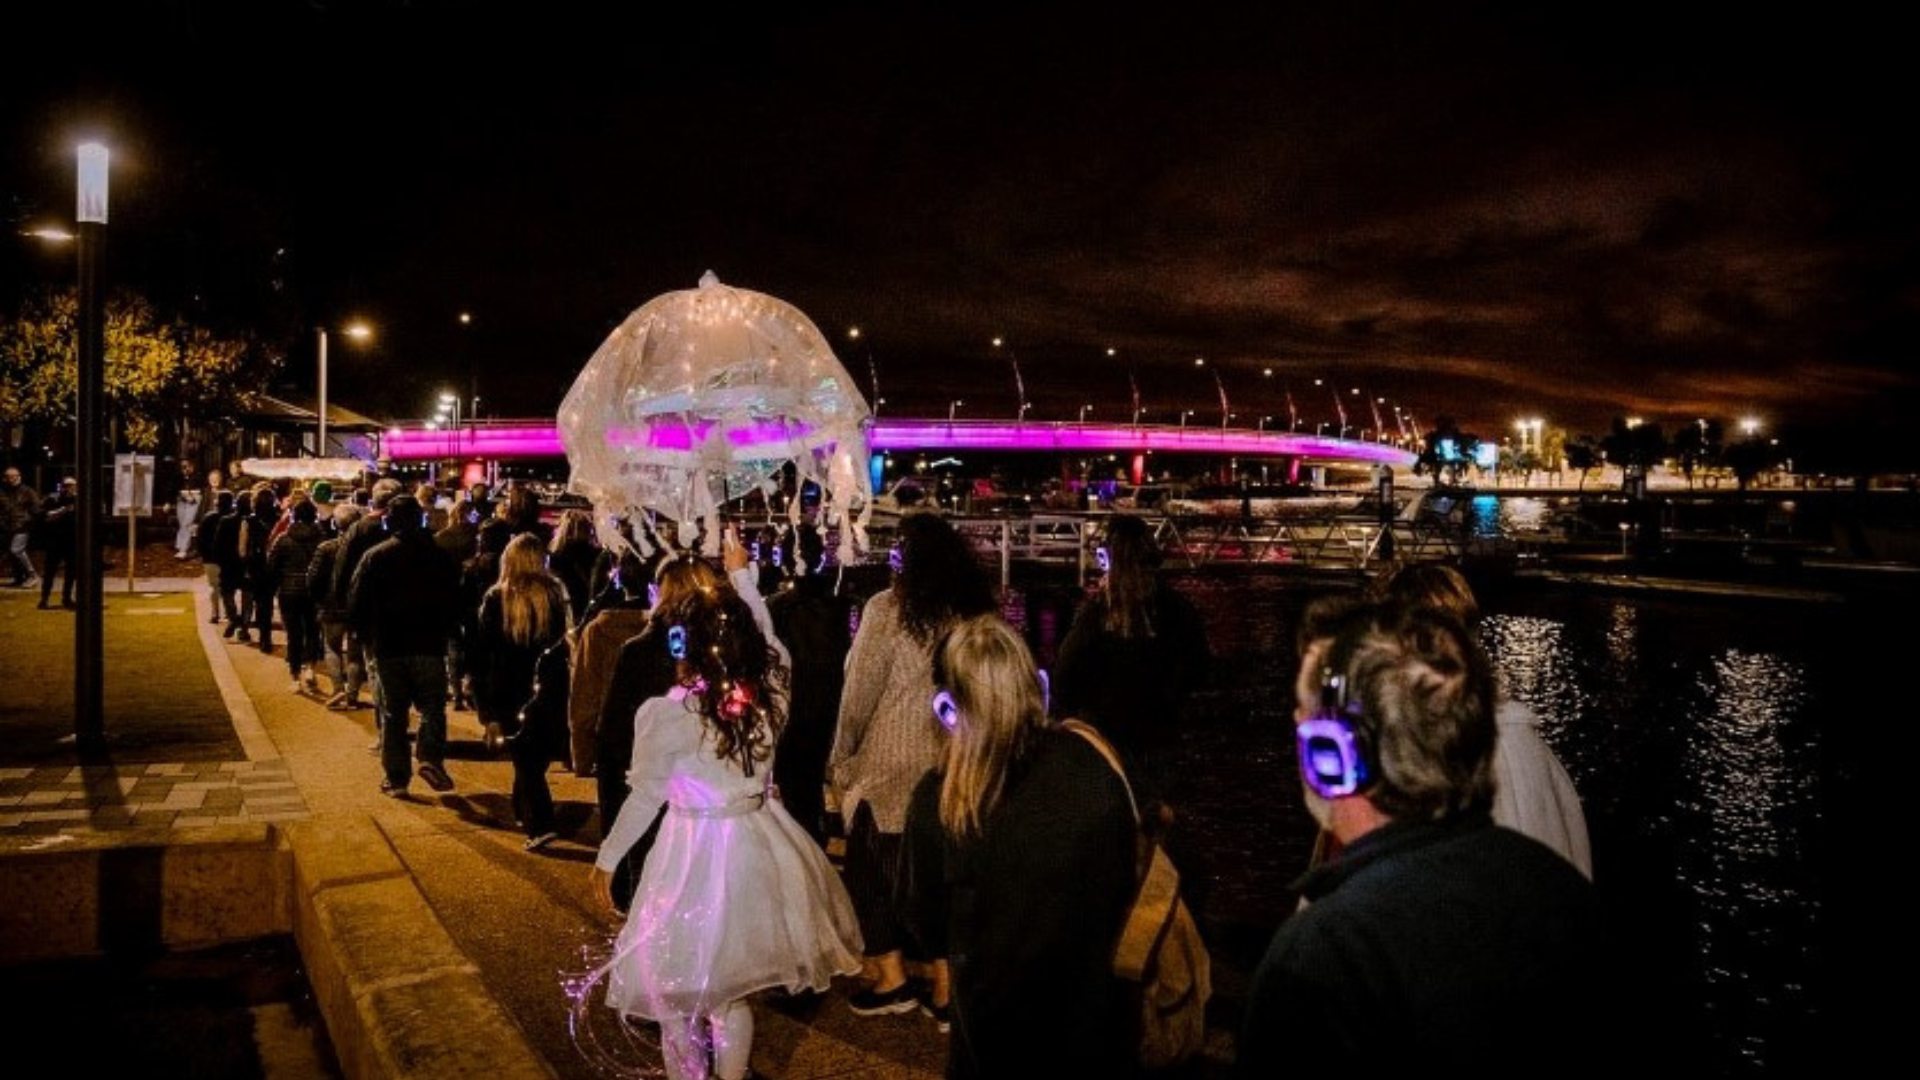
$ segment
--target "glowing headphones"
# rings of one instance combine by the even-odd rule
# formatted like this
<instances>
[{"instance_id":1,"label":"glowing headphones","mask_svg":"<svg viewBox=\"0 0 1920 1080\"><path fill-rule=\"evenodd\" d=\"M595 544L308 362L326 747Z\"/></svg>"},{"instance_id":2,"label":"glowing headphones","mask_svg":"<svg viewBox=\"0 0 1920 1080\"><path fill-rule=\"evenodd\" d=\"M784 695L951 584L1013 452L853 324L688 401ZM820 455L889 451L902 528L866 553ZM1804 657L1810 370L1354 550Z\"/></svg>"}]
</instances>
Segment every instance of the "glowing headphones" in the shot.
<instances>
[{"instance_id":1,"label":"glowing headphones","mask_svg":"<svg viewBox=\"0 0 1920 1080\"><path fill-rule=\"evenodd\" d=\"M771 563L776 568L781 568L783 564L783 559L782 548L777 544L771 549Z\"/></svg>"},{"instance_id":2,"label":"glowing headphones","mask_svg":"<svg viewBox=\"0 0 1920 1080\"><path fill-rule=\"evenodd\" d=\"M900 545L896 543L889 548L888 560L891 571L898 573L902 571L904 560Z\"/></svg>"},{"instance_id":3,"label":"glowing headphones","mask_svg":"<svg viewBox=\"0 0 1920 1080\"><path fill-rule=\"evenodd\" d=\"M1331 799L1352 795L1366 787L1372 780L1374 771L1368 739L1357 723L1362 718L1357 703L1349 702L1346 676L1329 671L1323 678L1321 707L1314 715L1296 725L1296 745L1300 768L1305 782L1320 796Z\"/></svg>"},{"instance_id":4,"label":"glowing headphones","mask_svg":"<svg viewBox=\"0 0 1920 1080\"><path fill-rule=\"evenodd\" d=\"M957 727L960 710L950 691L944 688L938 688L934 694L931 702L933 714L945 729L951 732Z\"/></svg>"},{"instance_id":5,"label":"glowing headphones","mask_svg":"<svg viewBox=\"0 0 1920 1080\"><path fill-rule=\"evenodd\" d=\"M759 562L761 558L761 544L760 540L756 539L750 543L750 560L755 563Z\"/></svg>"},{"instance_id":6,"label":"glowing headphones","mask_svg":"<svg viewBox=\"0 0 1920 1080\"><path fill-rule=\"evenodd\" d=\"M687 632L685 626L680 624L676 624L669 627L667 631L667 647L670 654L676 661L684 661L687 656Z\"/></svg>"},{"instance_id":7,"label":"glowing headphones","mask_svg":"<svg viewBox=\"0 0 1920 1080\"><path fill-rule=\"evenodd\" d=\"M955 730L959 720L960 710L951 692L943 686L937 688L931 699L932 713L948 732ZM1050 677L1044 668L1037 669L1038 681L1043 701L1043 713L1050 712Z\"/></svg>"},{"instance_id":8,"label":"glowing headphones","mask_svg":"<svg viewBox=\"0 0 1920 1080\"><path fill-rule=\"evenodd\" d=\"M1100 573L1108 573L1111 568L1111 554L1107 545L1103 544L1096 547L1095 556L1096 565Z\"/></svg>"},{"instance_id":9,"label":"glowing headphones","mask_svg":"<svg viewBox=\"0 0 1920 1080\"><path fill-rule=\"evenodd\" d=\"M648 607L653 608L658 607L660 595L660 588L657 582L649 581L647 587Z\"/></svg>"}]
</instances>

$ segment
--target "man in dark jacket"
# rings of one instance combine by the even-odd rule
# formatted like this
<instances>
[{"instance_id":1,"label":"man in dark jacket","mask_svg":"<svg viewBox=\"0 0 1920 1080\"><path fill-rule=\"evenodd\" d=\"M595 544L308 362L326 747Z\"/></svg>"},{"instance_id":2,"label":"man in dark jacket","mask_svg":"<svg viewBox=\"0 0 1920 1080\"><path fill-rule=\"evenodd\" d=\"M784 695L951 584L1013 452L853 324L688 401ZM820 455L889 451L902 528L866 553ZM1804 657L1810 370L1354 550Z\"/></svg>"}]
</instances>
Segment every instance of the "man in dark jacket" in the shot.
<instances>
[{"instance_id":1,"label":"man in dark jacket","mask_svg":"<svg viewBox=\"0 0 1920 1080\"><path fill-rule=\"evenodd\" d=\"M405 799L409 780L409 710L418 709L420 722L416 751L419 775L437 792L450 791L454 784L444 769L447 734L447 682L445 657L448 639L454 631L459 593L459 568L450 556L433 542L422 506L412 495L394 495L381 519L388 538L373 546L352 574L347 603L348 621L367 646L381 737L382 793Z\"/></svg>"},{"instance_id":2,"label":"man in dark jacket","mask_svg":"<svg viewBox=\"0 0 1920 1080\"><path fill-rule=\"evenodd\" d=\"M401 490L401 483L391 478L382 478L374 483L364 512L340 534L342 543L325 586L326 594L321 600L322 605L344 615L348 610L348 596L353 576L366 553L389 536L383 522L389 503ZM356 668L374 678L366 641L352 629L352 622L348 620L349 629L343 644L343 669L349 672L346 706L350 707L357 699L357 684L350 672ZM314 581L312 587L322 588L322 582ZM377 701L378 690L375 686L374 694Z\"/></svg>"},{"instance_id":3,"label":"man in dark jacket","mask_svg":"<svg viewBox=\"0 0 1920 1080\"><path fill-rule=\"evenodd\" d=\"M66 477L51 495L41 503L44 541L44 571L41 577L39 609L48 609L55 577L64 566L64 579L62 587L62 607L75 608L75 572L77 560L77 522L78 500L76 478Z\"/></svg>"},{"instance_id":4,"label":"man in dark jacket","mask_svg":"<svg viewBox=\"0 0 1920 1080\"><path fill-rule=\"evenodd\" d=\"M317 521L318 508L311 498L296 501L289 511L290 525L270 542L266 558L269 576L277 583L277 597L287 641L287 658L294 693L318 692L315 668L323 656L317 611L309 579L309 569L324 535Z\"/></svg>"}]
</instances>

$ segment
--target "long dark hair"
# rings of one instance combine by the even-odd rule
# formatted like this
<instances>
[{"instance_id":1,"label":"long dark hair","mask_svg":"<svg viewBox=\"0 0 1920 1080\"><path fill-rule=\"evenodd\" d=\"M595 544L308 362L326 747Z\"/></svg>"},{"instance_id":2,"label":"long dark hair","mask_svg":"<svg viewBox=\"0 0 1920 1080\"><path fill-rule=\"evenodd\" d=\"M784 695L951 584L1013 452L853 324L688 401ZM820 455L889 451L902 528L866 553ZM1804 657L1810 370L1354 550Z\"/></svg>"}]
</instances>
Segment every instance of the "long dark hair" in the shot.
<instances>
[{"instance_id":1,"label":"long dark hair","mask_svg":"<svg viewBox=\"0 0 1920 1080\"><path fill-rule=\"evenodd\" d=\"M690 590L663 610L665 625L683 633L684 655L677 664L680 685L689 689L703 725L714 734L716 757L736 761L749 777L756 763L768 761L784 724L789 675L777 652L760 629L749 606L728 583Z\"/></svg>"},{"instance_id":2,"label":"long dark hair","mask_svg":"<svg viewBox=\"0 0 1920 1080\"><path fill-rule=\"evenodd\" d=\"M1129 515L1114 515L1104 532L1109 561L1104 590L1105 609L1102 615L1104 628L1121 639L1152 638L1157 631L1153 623L1154 597L1158 586L1156 572L1160 564L1160 553L1147 523L1140 517Z\"/></svg>"},{"instance_id":3,"label":"long dark hair","mask_svg":"<svg viewBox=\"0 0 1920 1080\"><path fill-rule=\"evenodd\" d=\"M900 602L902 623L912 640L928 646L957 619L998 610L994 594L972 548L945 518L931 512L912 512L900 519L898 536L902 564L891 585Z\"/></svg>"}]
</instances>

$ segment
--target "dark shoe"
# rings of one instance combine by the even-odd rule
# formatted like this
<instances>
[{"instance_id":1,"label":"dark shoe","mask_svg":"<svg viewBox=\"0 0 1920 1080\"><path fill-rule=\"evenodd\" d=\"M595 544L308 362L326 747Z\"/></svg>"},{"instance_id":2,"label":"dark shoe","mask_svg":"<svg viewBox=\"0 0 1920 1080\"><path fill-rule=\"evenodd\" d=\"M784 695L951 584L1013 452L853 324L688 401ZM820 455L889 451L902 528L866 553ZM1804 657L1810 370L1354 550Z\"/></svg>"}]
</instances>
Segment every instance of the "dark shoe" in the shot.
<instances>
[{"instance_id":1,"label":"dark shoe","mask_svg":"<svg viewBox=\"0 0 1920 1080\"><path fill-rule=\"evenodd\" d=\"M529 852L536 852L559 838L557 832L549 830L540 833L526 840L522 849Z\"/></svg>"},{"instance_id":2,"label":"dark shoe","mask_svg":"<svg viewBox=\"0 0 1920 1080\"><path fill-rule=\"evenodd\" d=\"M50 608L50 603L44 599L38 602L37 607L42 610L46 610Z\"/></svg>"},{"instance_id":3,"label":"dark shoe","mask_svg":"<svg viewBox=\"0 0 1920 1080\"><path fill-rule=\"evenodd\" d=\"M226 630L223 630L222 637L228 639L234 638L237 632L237 625L229 621Z\"/></svg>"},{"instance_id":4,"label":"dark shoe","mask_svg":"<svg viewBox=\"0 0 1920 1080\"><path fill-rule=\"evenodd\" d=\"M877 1016L898 1014L912 1011L919 1007L912 985L904 981L899 987L883 992L869 988L858 991L849 997L850 1010L857 1016Z\"/></svg>"},{"instance_id":5,"label":"dark shoe","mask_svg":"<svg viewBox=\"0 0 1920 1080\"><path fill-rule=\"evenodd\" d=\"M251 635L244 631L242 631L234 635L233 640L242 644L252 644L252 639Z\"/></svg>"},{"instance_id":6,"label":"dark shoe","mask_svg":"<svg viewBox=\"0 0 1920 1080\"><path fill-rule=\"evenodd\" d=\"M61 606L64 608L74 609L78 606L76 601L72 599L63 599Z\"/></svg>"},{"instance_id":7,"label":"dark shoe","mask_svg":"<svg viewBox=\"0 0 1920 1080\"><path fill-rule=\"evenodd\" d=\"M453 781L440 764L430 762L420 764L418 768L418 774L435 792L446 792L452 790L455 786Z\"/></svg>"},{"instance_id":8,"label":"dark shoe","mask_svg":"<svg viewBox=\"0 0 1920 1080\"><path fill-rule=\"evenodd\" d=\"M381 793L391 798L403 801L409 799L407 784L395 784L390 781L383 780L380 786Z\"/></svg>"}]
</instances>

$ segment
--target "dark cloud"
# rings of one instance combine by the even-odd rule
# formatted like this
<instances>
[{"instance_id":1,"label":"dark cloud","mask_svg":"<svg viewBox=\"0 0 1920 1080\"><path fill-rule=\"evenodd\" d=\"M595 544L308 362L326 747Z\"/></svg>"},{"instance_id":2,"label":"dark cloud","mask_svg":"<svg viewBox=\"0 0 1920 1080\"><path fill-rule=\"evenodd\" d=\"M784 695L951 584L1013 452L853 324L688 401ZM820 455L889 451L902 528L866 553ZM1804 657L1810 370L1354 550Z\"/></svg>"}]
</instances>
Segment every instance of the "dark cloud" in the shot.
<instances>
[{"instance_id":1,"label":"dark cloud","mask_svg":"<svg viewBox=\"0 0 1920 1080\"><path fill-rule=\"evenodd\" d=\"M938 413L956 396L976 415L1013 414L1015 362L1040 418L1126 410L1131 377L1153 415L1218 415L1217 373L1238 412L1327 418L1336 385L1491 432L1526 414L1575 431L1602 431L1613 417L1829 420L1912 406L1916 232L1896 27L1845 5L1791 15L1606 4L1518 14L1496 5L1186 5L1153 19L1055 7L1012 15L851 6L754 14L705 9L620 16L564 3L475 15L452 3L180 3L118 9L86 40L66 14L24 15L89 46L86 59L19 49L7 78L8 198L61 210L71 123L91 117L116 138L114 247L219 299L262 288L309 320L363 312L383 325L375 352L338 357L337 396L395 416L425 411L436 387L473 375L490 411L548 412L606 333L655 294L692 286L702 271L794 302L839 344L852 324L866 335L842 355L863 383L870 349L891 412Z\"/></svg>"}]
</instances>

